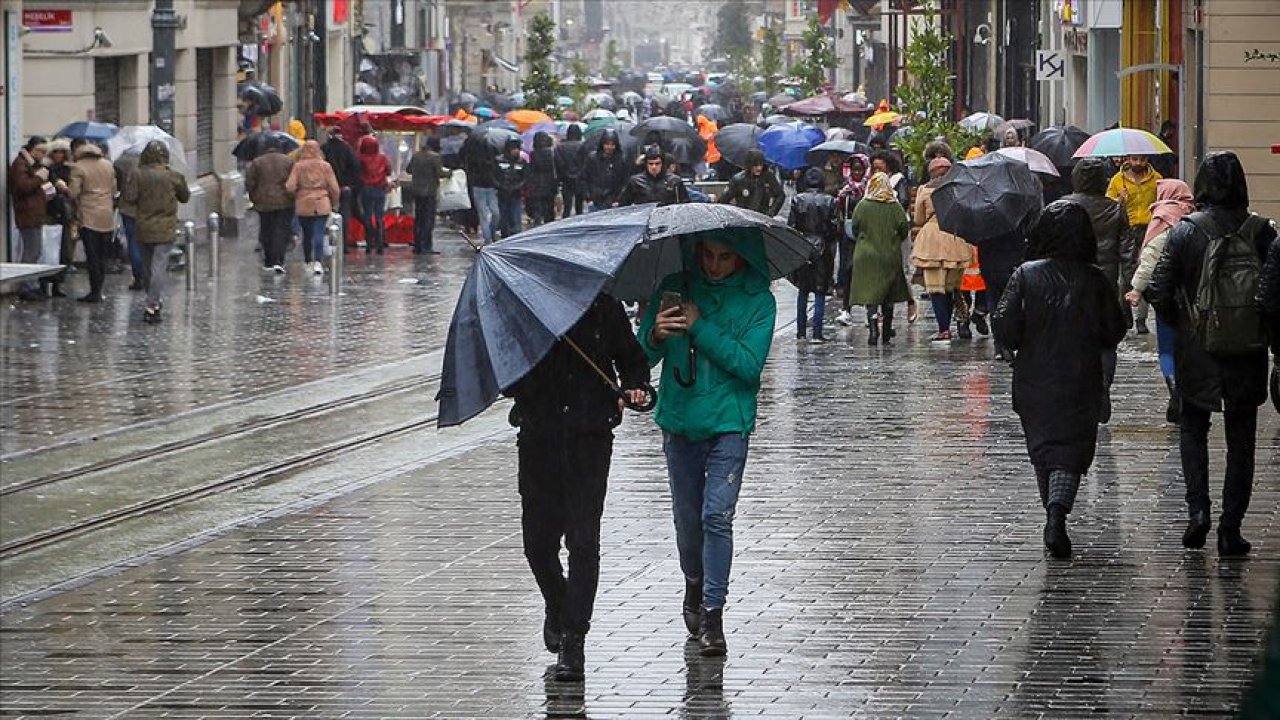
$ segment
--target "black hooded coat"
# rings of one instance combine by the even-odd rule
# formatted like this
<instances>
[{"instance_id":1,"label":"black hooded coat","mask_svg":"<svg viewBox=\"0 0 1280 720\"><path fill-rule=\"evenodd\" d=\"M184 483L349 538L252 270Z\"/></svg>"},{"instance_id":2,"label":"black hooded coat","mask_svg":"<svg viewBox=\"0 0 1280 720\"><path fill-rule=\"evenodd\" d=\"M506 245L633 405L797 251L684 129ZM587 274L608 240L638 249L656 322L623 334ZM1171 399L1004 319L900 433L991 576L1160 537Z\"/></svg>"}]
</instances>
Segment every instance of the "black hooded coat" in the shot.
<instances>
[{"instance_id":1,"label":"black hooded coat","mask_svg":"<svg viewBox=\"0 0 1280 720\"><path fill-rule=\"evenodd\" d=\"M799 269L787 278L801 291L827 293L834 270L835 251L841 236L842 229L837 220L835 198L823 192L824 178L822 172L816 168L809 168L801 182L800 193L792 197L787 224L806 236L814 248L816 256L809 264Z\"/></svg>"},{"instance_id":2,"label":"black hooded coat","mask_svg":"<svg viewBox=\"0 0 1280 720\"><path fill-rule=\"evenodd\" d=\"M1121 259L1120 252L1121 240L1128 229L1127 213L1122 205L1106 196L1108 181L1104 158L1084 158L1079 161L1071 173L1073 192L1063 198L1082 206L1089 214L1098 248L1098 264L1106 266L1119 266Z\"/></svg>"},{"instance_id":3,"label":"black hooded coat","mask_svg":"<svg viewBox=\"0 0 1280 720\"><path fill-rule=\"evenodd\" d=\"M615 201L629 177L632 167L624 158L621 143L615 131L607 128L600 136L597 149L591 152L587 159L581 178L587 197L594 203L607 206ZM603 146L606 140L611 140L617 145L612 155L606 155Z\"/></svg>"},{"instance_id":4,"label":"black hooded coat","mask_svg":"<svg viewBox=\"0 0 1280 720\"><path fill-rule=\"evenodd\" d=\"M534 134L533 151L528 165L527 188L530 195L536 197L543 197L554 196L558 190L558 184L554 154L554 141L549 133L539 132Z\"/></svg>"},{"instance_id":5,"label":"black hooded coat","mask_svg":"<svg viewBox=\"0 0 1280 720\"><path fill-rule=\"evenodd\" d=\"M1260 406L1267 398L1267 354L1265 349L1250 354L1234 356L1212 355L1199 346L1188 330L1179 330L1175 352L1175 373L1183 401L1211 411ZM1165 252L1155 269L1147 297L1162 318L1182 329L1190 328L1186 308L1180 298L1196 296L1205 252L1212 238L1186 218L1170 230ZM1194 191L1196 206L1224 231L1234 231L1248 218L1249 198L1244 170L1234 152L1214 152L1205 157L1196 176ZM1253 238L1259 258L1265 261L1276 233L1268 224Z\"/></svg>"},{"instance_id":6,"label":"black hooded coat","mask_svg":"<svg viewBox=\"0 0 1280 720\"><path fill-rule=\"evenodd\" d=\"M1062 199L1046 207L1031 233L1030 259L1015 270L992 318L998 335L1007 347L1017 352L1013 365L1013 406L1021 420L1031 461L1038 468L1064 470L1083 475L1092 463L1096 448L1097 426L1101 417L1104 387L1102 352L1116 347L1126 333L1125 318L1115 291L1095 264L1097 251L1089 214L1078 205Z\"/></svg>"}]
</instances>

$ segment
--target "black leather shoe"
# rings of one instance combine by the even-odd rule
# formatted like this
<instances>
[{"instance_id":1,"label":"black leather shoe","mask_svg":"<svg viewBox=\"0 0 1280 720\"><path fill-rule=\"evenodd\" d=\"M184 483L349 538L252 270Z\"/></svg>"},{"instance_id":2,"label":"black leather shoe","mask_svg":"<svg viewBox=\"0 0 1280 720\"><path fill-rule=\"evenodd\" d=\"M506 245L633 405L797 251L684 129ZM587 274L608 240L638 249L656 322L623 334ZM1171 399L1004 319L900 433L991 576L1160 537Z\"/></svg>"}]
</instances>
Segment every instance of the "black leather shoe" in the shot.
<instances>
[{"instance_id":1,"label":"black leather shoe","mask_svg":"<svg viewBox=\"0 0 1280 720\"><path fill-rule=\"evenodd\" d=\"M1242 556L1248 554L1251 549L1251 544L1241 536L1239 528L1224 529L1220 526L1218 534L1218 551L1220 556Z\"/></svg>"},{"instance_id":2,"label":"black leather shoe","mask_svg":"<svg viewBox=\"0 0 1280 720\"><path fill-rule=\"evenodd\" d=\"M543 633L544 644L548 652L553 653L559 653L562 631L559 613L547 608L544 620Z\"/></svg>"},{"instance_id":3,"label":"black leather shoe","mask_svg":"<svg viewBox=\"0 0 1280 720\"><path fill-rule=\"evenodd\" d=\"M555 677L558 681L567 682L583 681L585 664L584 649L585 636L580 633L565 631L561 636L557 663L555 669Z\"/></svg>"},{"instance_id":4,"label":"black leather shoe","mask_svg":"<svg viewBox=\"0 0 1280 720\"><path fill-rule=\"evenodd\" d=\"M724 609L717 609L713 610L704 608L702 625L699 640L699 651L701 656L714 657L727 655L727 645L723 630L722 615Z\"/></svg>"},{"instance_id":5,"label":"black leather shoe","mask_svg":"<svg viewBox=\"0 0 1280 720\"><path fill-rule=\"evenodd\" d=\"M100 303L103 299L103 295L92 293L76 298L78 302L89 303Z\"/></svg>"},{"instance_id":6,"label":"black leather shoe","mask_svg":"<svg viewBox=\"0 0 1280 720\"><path fill-rule=\"evenodd\" d=\"M868 346L874 346L879 344L880 336L880 327L878 321L872 321L869 325Z\"/></svg>"},{"instance_id":7,"label":"black leather shoe","mask_svg":"<svg viewBox=\"0 0 1280 720\"><path fill-rule=\"evenodd\" d=\"M1062 506L1055 503L1049 506L1047 513L1047 519L1044 531L1044 542L1052 557L1060 559L1070 558L1072 553L1071 543L1066 528L1066 511Z\"/></svg>"},{"instance_id":8,"label":"black leather shoe","mask_svg":"<svg viewBox=\"0 0 1280 720\"><path fill-rule=\"evenodd\" d=\"M703 586L701 581L691 582L686 579L686 586L682 609L683 620L690 637L695 638L699 636L702 625L703 613L702 606Z\"/></svg>"},{"instance_id":9,"label":"black leather shoe","mask_svg":"<svg viewBox=\"0 0 1280 720\"><path fill-rule=\"evenodd\" d=\"M1198 549L1204 547L1211 524L1208 510L1197 510L1191 512L1189 522L1182 538L1183 546L1190 549Z\"/></svg>"}]
</instances>

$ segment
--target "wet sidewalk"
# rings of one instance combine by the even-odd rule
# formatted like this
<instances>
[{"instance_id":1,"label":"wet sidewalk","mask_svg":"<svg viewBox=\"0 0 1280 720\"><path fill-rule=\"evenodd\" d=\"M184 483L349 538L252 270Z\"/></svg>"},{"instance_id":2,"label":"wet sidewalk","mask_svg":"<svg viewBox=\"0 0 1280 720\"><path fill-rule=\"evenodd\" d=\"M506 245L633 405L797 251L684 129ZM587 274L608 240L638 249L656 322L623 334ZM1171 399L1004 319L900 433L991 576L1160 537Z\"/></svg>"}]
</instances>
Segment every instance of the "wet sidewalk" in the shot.
<instances>
[{"instance_id":1,"label":"wet sidewalk","mask_svg":"<svg viewBox=\"0 0 1280 720\"><path fill-rule=\"evenodd\" d=\"M1070 520L1076 559L1050 562L1041 550L1042 513L1009 396L1010 370L992 362L989 340L931 347L924 317L891 348L867 348L859 329L825 345L797 344L782 326L770 358L737 521L734 573L726 615L729 657L718 662L689 654L679 613L681 592L659 435L648 417L631 416L618 433L603 531L602 575L583 685L547 682L540 636L541 604L521 553L514 442L502 405L458 429L423 432L370 449L401 464L359 488L167 552L43 600L8 606L0 617L0 703L6 716L233 718L651 718L1107 718L1232 717L1255 673L1280 588L1280 420L1262 408L1254 498L1244 529L1255 548L1250 558L1228 560L1179 546L1184 514L1175 429L1165 424L1153 340L1129 338L1122 347L1113 422L1101 430L1098 458ZM271 388L438 348L467 258L457 244L439 259L353 258L345 313L331 326L327 285L293 274L279 280L248 273L193 301L204 314L175 307L159 333L139 335L123 299L106 308L6 311L6 343L34 332L40 353L6 348L6 359L29 358L27 397L5 406L5 439L31 446L147 415L259 394ZM76 388L52 380L62 350L103 398L79 420ZM118 350L68 344L87 330L128 334ZM1221 428L1211 438L1214 478L1222 469ZM358 472L363 458L335 458L332 472ZM109 385L115 376L134 377L137 387ZM426 269L426 285L398 283Z\"/></svg>"}]
</instances>

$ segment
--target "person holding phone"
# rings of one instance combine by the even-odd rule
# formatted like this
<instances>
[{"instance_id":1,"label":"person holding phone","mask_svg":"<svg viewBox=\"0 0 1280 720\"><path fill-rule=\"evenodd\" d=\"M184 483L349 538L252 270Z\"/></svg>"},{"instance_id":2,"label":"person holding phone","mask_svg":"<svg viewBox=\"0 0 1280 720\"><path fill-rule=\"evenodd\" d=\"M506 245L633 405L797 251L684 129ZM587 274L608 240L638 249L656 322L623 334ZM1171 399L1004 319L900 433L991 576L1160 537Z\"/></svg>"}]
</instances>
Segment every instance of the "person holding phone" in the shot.
<instances>
[{"instance_id":1,"label":"person holding phone","mask_svg":"<svg viewBox=\"0 0 1280 720\"><path fill-rule=\"evenodd\" d=\"M686 585L681 613L691 638L697 638L703 656L724 656L727 651L722 618L726 601L733 550L733 519L755 421L760 379L771 344L776 316L776 302L770 290L767 260L760 235L728 229L709 236L692 235L684 240L685 271L666 277L659 286L637 331L650 365L663 364L661 389L654 419L663 432L679 558Z\"/></svg>"}]
</instances>

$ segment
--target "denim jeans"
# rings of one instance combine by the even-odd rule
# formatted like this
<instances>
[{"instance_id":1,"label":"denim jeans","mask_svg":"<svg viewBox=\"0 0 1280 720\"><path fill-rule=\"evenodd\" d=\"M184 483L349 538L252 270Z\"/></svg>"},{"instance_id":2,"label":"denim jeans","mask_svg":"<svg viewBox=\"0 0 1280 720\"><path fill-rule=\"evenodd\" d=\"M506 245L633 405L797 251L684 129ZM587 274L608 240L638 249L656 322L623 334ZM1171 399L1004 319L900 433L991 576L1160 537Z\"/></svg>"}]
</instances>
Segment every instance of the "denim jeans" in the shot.
<instances>
[{"instance_id":1,"label":"denim jeans","mask_svg":"<svg viewBox=\"0 0 1280 720\"><path fill-rule=\"evenodd\" d=\"M501 234L504 238L512 236L522 231L523 202L519 194L509 197L499 197Z\"/></svg>"},{"instance_id":2,"label":"denim jeans","mask_svg":"<svg viewBox=\"0 0 1280 720\"><path fill-rule=\"evenodd\" d=\"M328 216L300 217L297 218L301 225L303 242L304 262L324 261L324 252L327 220Z\"/></svg>"},{"instance_id":3,"label":"denim jeans","mask_svg":"<svg viewBox=\"0 0 1280 720\"><path fill-rule=\"evenodd\" d=\"M1172 378L1175 374L1175 369L1174 355L1177 338L1177 328L1163 321L1157 312L1155 317L1159 363L1163 377Z\"/></svg>"},{"instance_id":4,"label":"denim jeans","mask_svg":"<svg viewBox=\"0 0 1280 720\"><path fill-rule=\"evenodd\" d=\"M361 214L360 218L365 231L366 248L385 247L385 228L384 224L386 192L379 188L366 186L361 188L360 195Z\"/></svg>"},{"instance_id":5,"label":"denim jeans","mask_svg":"<svg viewBox=\"0 0 1280 720\"><path fill-rule=\"evenodd\" d=\"M121 218L123 230L125 236L129 260L134 279L140 282L145 278L147 272L143 265L142 247L136 238L136 218L122 214Z\"/></svg>"},{"instance_id":6,"label":"denim jeans","mask_svg":"<svg viewBox=\"0 0 1280 720\"><path fill-rule=\"evenodd\" d=\"M666 456L678 552L682 571L688 581L703 580L703 607L713 610L723 608L726 599L733 552L733 521L749 445L749 437L733 432L698 441L664 431L664 452Z\"/></svg>"},{"instance_id":7,"label":"denim jeans","mask_svg":"<svg viewBox=\"0 0 1280 720\"><path fill-rule=\"evenodd\" d=\"M808 298L811 293L814 299L813 324L813 337L823 337L826 296L824 292L813 292L799 291L797 301L797 337L804 337L808 324Z\"/></svg>"},{"instance_id":8,"label":"denim jeans","mask_svg":"<svg viewBox=\"0 0 1280 720\"><path fill-rule=\"evenodd\" d=\"M473 193L479 218L481 233L486 244L494 241L500 216L497 188L485 187L474 187Z\"/></svg>"}]
</instances>

